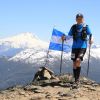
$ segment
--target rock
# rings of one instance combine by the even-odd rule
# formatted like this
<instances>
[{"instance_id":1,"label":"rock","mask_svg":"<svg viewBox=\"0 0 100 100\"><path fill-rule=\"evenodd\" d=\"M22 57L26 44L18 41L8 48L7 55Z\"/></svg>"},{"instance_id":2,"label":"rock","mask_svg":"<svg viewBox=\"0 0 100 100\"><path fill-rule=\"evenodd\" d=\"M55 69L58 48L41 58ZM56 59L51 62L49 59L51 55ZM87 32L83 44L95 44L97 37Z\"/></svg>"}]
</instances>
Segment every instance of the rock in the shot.
<instances>
[{"instance_id":1,"label":"rock","mask_svg":"<svg viewBox=\"0 0 100 100\"><path fill-rule=\"evenodd\" d=\"M56 94L48 94L47 93L46 98L51 98L55 99L54 98L58 100L57 98L60 98L60 96ZM51 100L53 99L49 99Z\"/></svg>"},{"instance_id":2,"label":"rock","mask_svg":"<svg viewBox=\"0 0 100 100\"><path fill-rule=\"evenodd\" d=\"M55 73L47 67L40 67L43 69L47 70L51 75Z\"/></svg>"},{"instance_id":3,"label":"rock","mask_svg":"<svg viewBox=\"0 0 100 100\"><path fill-rule=\"evenodd\" d=\"M33 86L32 85L24 87L25 92L26 91L30 91L36 93L43 93L44 92L42 88L43 87L37 86Z\"/></svg>"},{"instance_id":4,"label":"rock","mask_svg":"<svg viewBox=\"0 0 100 100\"><path fill-rule=\"evenodd\" d=\"M69 83L59 83L59 86L66 87L70 87L73 86Z\"/></svg>"},{"instance_id":5,"label":"rock","mask_svg":"<svg viewBox=\"0 0 100 100\"><path fill-rule=\"evenodd\" d=\"M95 84L95 81L93 81L84 77L82 77L81 82L81 84L90 85Z\"/></svg>"},{"instance_id":6,"label":"rock","mask_svg":"<svg viewBox=\"0 0 100 100\"><path fill-rule=\"evenodd\" d=\"M50 77L52 77L48 71L49 70L44 70L44 72L43 73L45 78L50 79L52 78Z\"/></svg>"},{"instance_id":7,"label":"rock","mask_svg":"<svg viewBox=\"0 0 100 100\"><path fill-rule=\"evenodd\" d=\"M25 92L23 91L19 91L19 95L25 95Z\"/></svg>"},{"instance_id":8,"label":"rock","mask_svg":"<svg viewBox=\"0 0 100 100\"><path fill-rule=\"evenodd\" d=\"M73 78L73 76L71 75L61 75L60 77L59 75L59 79L64 83L68 83L72 82Z\"/></svg>"},{"instance_id":9,"label":"rock","mask_svg":"<svg viewBox=\"0 0 100 100\"><path fill-rule=\"evenodd\" d=\"M26 91L28 91L32 89L33 88L35 87L32 85L27 85L29 86L25 86L23 89Z\"/></svg>"},{"instance_id":10,"label":"rock","mask_svg":"<svg viewBox=\"0 0 100 100\"><path fill-rule=\"evenodd\" d=\"M51 98L52 97L51 94L47 94L46 97L47 98Z\"/></svg>"},{"instance_id":11,"label":"rock","mask_svg":"<svg viewBox=\"0 0 100 100\"><path fill-rule=\"evenodd\" d=\"M75 100L91 100L87 97L80 97Z\"/></svg>"},{"instance_id":12,"label":"rock","mask_svg":"<svg viewBox=\"0 0 100 100\"><path fill-rule=\"evenodd\" d=\"M38 73L37 71L34 77L33 82L36 81L43 80L52 79L56 79L55 75L54 77L54 72L52 71L46 67L40 67L40 70L39 68Z\"/></svg>"},{"instance_id":13,"label":"rock","mask_svg":"<svg viewBox=\"0 0 100 100\"><path fill-rule=\"evenodd\" d=\"M100 91L100 87L97 87L96 89L99 93Z\"/></svg>"},{"instance_id":14,"label":"rock","mask_svg":"<svg viewBox=\"0 0 100 100\"><path fill-rule=\"evenodd\" d=\"M89 90L94 91L96 91L96 88L92 87L90 87Z\"/></svg>"},{"instance_id":15,"label":"rock","mask_svg":"<svg viewBox=\"0 0 100 100\"><path fill-rule=\"evenodd\" d=\"M94 87L96 87L100 85L95 83L91 85Z\"/></svg>"},{"instance_id":16,"label":"rock","mask_svg":"<svg viewBox=\"0 0 100 100\"><path fill-rule=\"evenodd\" d=\"M70 98L66 99L66 97L62 97L57 100L74 100L76 99L72 99Z\"/></svg>"},{"instance_id":17,"label":"rock","mask_svg":"<svg viewBox=\"0 0 100 100\"><path fill-rule=\"evenodd\" d=\"M33 98L28 99L31 100L48 100L42 97L35 97ZM26 98L25 100L27 100Z\"/></svg>"},{"instance_id":18,"label":"rock","mask_svg":"<svg viewBox=\"0 0 100 100\"><path fill-rule=\"evenodd\" d=\"M66 93L61 96L73 97L74 97L74 94Z\"/></svg>"},{"instance_id":19,"label":"rock","mask_svg":"<svg viewBox=\"0 0 100 100\"><path fill-rule=\"evenodd\" d=\"M54 98L60 98L60 96L58 95L53 95Z\"/></svg>"},{"instance_id":20,"label":"rock","mask_svg":"<svg viewBox=\"0 0 100 100\"><path fill-rule=\"evenodd\" d=\"M34 90L34 93L43 93L45 91L41 90Z\"/></svg>"},{"instance_id":21,"label":"rock","mask_svg":"<svg viewBox=\"0 0 100 100\"><path fill-rule=\"evenodd\" d=\"M58 92L58 95L64 97L75 97L73 96L75 95L70 92L67 93L63 92Z\"/></svg>"},{"instance_id":22,"label":"rock","mask_svg":"<svg viewBox=\"0 0 100 100\"><path fill-rule=\"evenodd\" d=\"M58 92L58 93L61 97L63 94L63 92Z\"/></svg>"},{"instance_id":23,"label":"rock","mask_svg":"<svg viewBox=\"0 0 100 100\"><path fill-rule=\"evenodd\" d=\"M96 91L96 88L92 87L94 86L87 85L82 86L86 88L87 88L92 91Z\"/></svg>"},{"instance_id":24,"label":"rock","mask_svg":"<svg viewBox=\"0 0 100 100\"><path fill-rule=\"evenodd\" d=\"M44 86L42 87L49 86L54 86L52 87L56 86L60 86L60 83L61 81L54 79L50 79L52 80L45 80L39 81L40 86Z\"/></svg>"},{"instance_id":25,"label":"rock","mask_svg":"<svg viewBox=\"0 0 100 100\"><path fill-rule=\"evenodd\" d=\"M35 87L37 88L32 88L31 91L35 93L43 93L45 91L40 87Z\"/></svg>"}]
</instances>

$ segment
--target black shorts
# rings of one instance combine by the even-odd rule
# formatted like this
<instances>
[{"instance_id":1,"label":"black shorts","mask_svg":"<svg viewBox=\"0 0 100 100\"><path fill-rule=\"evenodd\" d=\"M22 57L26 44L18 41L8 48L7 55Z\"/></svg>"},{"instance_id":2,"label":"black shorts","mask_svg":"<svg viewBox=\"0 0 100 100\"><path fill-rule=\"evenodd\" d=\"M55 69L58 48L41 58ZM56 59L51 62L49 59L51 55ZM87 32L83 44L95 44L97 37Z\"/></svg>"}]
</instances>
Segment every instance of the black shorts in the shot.
<instances>
[{"instance_id":1,"label":"black shorts","mask_svg":"<svg viewBox=\"0 0 100 100\"><path fill-rule=\"evenodd\" d=\"M74 48L76 49L72 48L71 59L71 60L76 61L77 57L78 58L82 59L80 60L83 61L83 58L86 52L86 48Z\"/></svg>"}]
</instances>

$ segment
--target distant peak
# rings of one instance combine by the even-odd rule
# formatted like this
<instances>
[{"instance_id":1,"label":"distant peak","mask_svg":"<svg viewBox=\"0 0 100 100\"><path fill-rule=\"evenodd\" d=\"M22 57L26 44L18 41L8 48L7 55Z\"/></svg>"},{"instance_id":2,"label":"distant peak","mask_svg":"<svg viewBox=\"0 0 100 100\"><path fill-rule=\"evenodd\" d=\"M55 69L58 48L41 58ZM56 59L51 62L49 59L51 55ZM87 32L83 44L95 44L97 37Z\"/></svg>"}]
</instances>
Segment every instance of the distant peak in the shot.
<instances>
[{"instance_id":1,"label":"distant peak","mask_svg":"<svg viewBox=\"0 0 100 100\"><path fill-rule=\"evenodd\" d=\"M24 32L19 34L29 35L33 35L33 33L31 32Z\"/></svg>"},{"instance_id":2,"label":"distant peak","mask_svg":"<svg viewBox=\"0 0 100 100\"><path fill-rule=\"evenodd\" d=\"M34 34L31 32L24 32L17 35L18 36L22 35L20 36L22 36L34 38L38 39L38 37Z\"/></svg>"}]
</instances>

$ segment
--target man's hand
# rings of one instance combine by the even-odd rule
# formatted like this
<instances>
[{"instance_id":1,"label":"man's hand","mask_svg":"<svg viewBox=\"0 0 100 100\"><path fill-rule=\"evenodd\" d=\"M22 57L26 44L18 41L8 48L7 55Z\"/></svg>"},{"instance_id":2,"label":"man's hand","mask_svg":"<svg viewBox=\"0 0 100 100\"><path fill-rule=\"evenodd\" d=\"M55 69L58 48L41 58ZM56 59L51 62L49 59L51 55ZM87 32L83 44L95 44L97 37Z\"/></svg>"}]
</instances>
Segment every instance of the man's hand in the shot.
<instances>
[{"instance_id":1,"label":"man's hand","mask_svg":"<svg viewBox=\"0 0 100 100\"><path fill-rule=\"evenodd\" d=\"M89 38L89 44L92 45L93 44L93 40L92 33Z\"/></svg>"},{"instance_id":2,"label":"man's hand","mask_svg":"<svg viewBox=\"0 0 100 100\"><path fill-rule=\"evenodd\" d=\"M66 40L66 36L64 35L61 37L62 41L65 41Z\"/></svg>"},{"instance_id":3,"label":"man's hand","mask_svg":"<svg viewBox=\"0 0 100 100\"><path fill-rule=\"evenodd\" d=\"M89 40L89 44L92 45L93 44L93 40Z\"/></svg>"}]
</instances>

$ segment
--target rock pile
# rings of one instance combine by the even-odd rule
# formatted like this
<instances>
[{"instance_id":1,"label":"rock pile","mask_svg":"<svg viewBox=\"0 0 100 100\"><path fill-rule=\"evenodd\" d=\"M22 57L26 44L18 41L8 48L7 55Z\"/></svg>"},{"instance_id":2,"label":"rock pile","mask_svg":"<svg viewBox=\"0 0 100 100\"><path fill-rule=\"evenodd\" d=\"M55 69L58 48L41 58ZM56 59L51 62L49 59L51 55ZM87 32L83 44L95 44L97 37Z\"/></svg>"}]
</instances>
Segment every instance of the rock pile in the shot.
<instances>
[{"instance_id":1,"label":"rock pile","mask_svg":"<svg viewBox=\"0 0 100 100\"><path fill-rule=\"evenodd\" d=\"M36 73L34 77L33 82L35 81L46 80L55 79L57 77L54 76L54 72L46 67L40 67L40 68Z\"/></svg>"}]
</instances>

